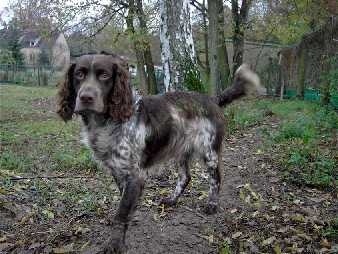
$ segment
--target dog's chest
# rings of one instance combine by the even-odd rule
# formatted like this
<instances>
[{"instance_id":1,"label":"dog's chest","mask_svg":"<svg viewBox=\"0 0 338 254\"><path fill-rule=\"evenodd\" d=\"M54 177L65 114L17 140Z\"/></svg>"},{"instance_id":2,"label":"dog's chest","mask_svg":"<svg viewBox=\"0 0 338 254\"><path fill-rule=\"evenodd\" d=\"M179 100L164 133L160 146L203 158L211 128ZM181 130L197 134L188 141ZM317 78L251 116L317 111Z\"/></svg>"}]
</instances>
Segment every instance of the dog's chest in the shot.
<instances>
[{"instance_id":1,"label":"dog's chest","mask_svg":"<svg viewBox=\"0 0 338 254\"><path fill-rule=\"evenodd\" d=\"M96 159L100 161L114 160L115 157L122 158L126 161L131 160L135 162L140 159L138 157L145 145L145 139L146 131L144 125L137 124L134 122L128 122L124 124L115 124L111 123L104 126L85 126L82 133L82 140L91 148Z\"/></svg>"}]
</instances>

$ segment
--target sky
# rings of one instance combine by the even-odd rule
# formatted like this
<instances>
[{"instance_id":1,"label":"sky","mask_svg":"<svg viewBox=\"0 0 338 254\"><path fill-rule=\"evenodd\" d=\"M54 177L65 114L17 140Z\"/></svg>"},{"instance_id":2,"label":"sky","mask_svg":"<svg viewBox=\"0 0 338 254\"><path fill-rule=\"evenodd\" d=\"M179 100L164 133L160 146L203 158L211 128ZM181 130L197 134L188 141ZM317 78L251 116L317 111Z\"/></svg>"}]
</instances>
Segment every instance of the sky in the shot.
<instances>
[{"instance_id":1,"label":"sky","mask_svg":"<svg viewBox=\"0 0 338 254\"><path fill-rule=\"evenodd\" d=\"M0 10L1 12L3 8L9 5L9 0L0 0Z\"/></svg>"},{"instance_id":2,"label":"sky","mask_svg":"<svg viewBox=\"0 0 338 254\"><path fill-rule=\"evenodd\" d=\"M10 0L0 0L0 20L8 21L10 18L10 16L8 12L4 12L5 7L8 7L9 3ZM0 23L0 27L1 29L1 25Z\"/></svg>"}]
</instances>

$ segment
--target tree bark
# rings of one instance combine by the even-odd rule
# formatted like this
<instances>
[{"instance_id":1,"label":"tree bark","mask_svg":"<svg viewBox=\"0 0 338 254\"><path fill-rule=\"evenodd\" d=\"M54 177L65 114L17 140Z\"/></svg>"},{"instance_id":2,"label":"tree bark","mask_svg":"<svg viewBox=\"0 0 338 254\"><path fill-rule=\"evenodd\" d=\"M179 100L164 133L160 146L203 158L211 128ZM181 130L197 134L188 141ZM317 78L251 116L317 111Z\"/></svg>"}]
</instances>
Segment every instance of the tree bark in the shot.
<instances>
[{"instance_id":1,"label":"tree bark","mask_svg":"<svg viewBox=\"0 0 338 254\"><path fill-rule=\"evenodd\" d=\"M301 99L304 99L305 85L306 64L306 50L302 43L299 46L297 58L297 84L297 97Z\"/></svg>"},{"instance_id":2,"label":"tree bark","mask_svg":"<svg viewBox=\"0 0 338 254\"><path fill-rule=\"evenodd\" d=\"M232 72L233 76L238 67L243 63L244 47L244 35L246 23L247 22L248 12L251 4L251 0L243 0L242 3L241 8L239 8L238 0L231 0L232 6L233 28L233 48L234 52L233 59L233 65Z\"/></svg>"},{"instance_id":3,"label":"tree bark","mask_svg":"<svg viewBox=\"0 0 338 254\"><path fill-rule=\"evenodd\" d=\"M144 45L143 49L144 61L146 67L147 81L147 93L150 94L156 94L157 92L157 87L156 82L155 71L150 48L150 43L148 39L142 41ZM136 9L139 22L140 28L144 35L148 34L144 11L143 12L142 0L136 0Z\"/></svg>"},{"instance_id":4,"label":"tree bark","mask_svg":"<svg viewBox=\"0 0 338 254\"><path fill-rule=\"evenodd\" d=\"M208 18L209 20L208 37L209 55L208 55L210 70L210 79L209 94L220 94L228 84L230 70L229 70L227 50L226 48L224 30L224 17L223 0L208 0Z\"/></svg>"},{"instance_id":5,"label":"tree bark","mask_svg":"<svg viewBox=\"0 0 338 254\"><path fill-rule=\"evenodd\" d=\"M208 33L207 15L206 11L205 10L202 14L203 18L204 41L205 53L205 70L207 77L208 81L209 80L210 72L209 55L209 50ZM205 6L205 0L203 0L203 6Z\"/></svg>"},{"instance_id":6,"label":"tree bark","mask_svg":"<svg viewBox=\"0 0 338 254\"><path fill-rule=\"evenodd\" d=\"M160 30L161 52L161 57L163 65L164 77L164 85L166 91L177 90L183 90L185 67L187 63L196 64L195 53L190 18L190 13L189 0L166 0L161 2L161 21Z\"/></svg>"},{"instance_id":7,"label":"tree bark","mask_svg":"<svg viewBox=\"0 0 338 254\"><path fill-rule=\"evenodd\" d=\"M137 75L139 79L139 88L142 92L143 94L147 94L147 78L144 66L145 66L144 56L136 37L135 36L134 18L136 11L134 0L129 0L128 3L128 14L126 18L127 30L132 34L134 49L136 57L137 65Z\"/></svg>"}]
</instances>

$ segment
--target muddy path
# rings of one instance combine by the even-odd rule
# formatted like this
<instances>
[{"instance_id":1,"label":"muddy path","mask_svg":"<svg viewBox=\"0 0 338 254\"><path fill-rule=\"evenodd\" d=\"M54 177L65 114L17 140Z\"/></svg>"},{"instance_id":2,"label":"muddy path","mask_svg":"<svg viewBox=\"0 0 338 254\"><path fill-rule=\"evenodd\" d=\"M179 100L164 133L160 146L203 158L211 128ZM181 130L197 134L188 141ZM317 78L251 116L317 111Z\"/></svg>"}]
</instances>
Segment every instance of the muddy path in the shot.
<instances>
[{"instance_id":1,"label":"muddy path","mask_svg":"<svg viewBox=\"0 0 338 254\"><path fill-rule=\"evenodd\" d=\"M176 206L168 209L158 205L159 198L174 189L176 179L172 162L155 169L148 178L143 199L128 230L126 242L129 254L176 253L298 253L337 253L337 242L330 242L320 236L326 220L333 217L338 211L337 198L335 193L321 191L305 187L295 186L283 181L280 171L272 159L273 151L263 151L262 131L272 131L279 126L279 120L269 117L258 126L254 126L230 136L224 142L222 161L223 165L223 180L220 197L220 208L217 214L210 216L205 215L202 208L206 199L208 187L207 175L204 169L198 162L192 164L192 181ZM117 201L99 216L83 213L76 216L66 213L56 221L33 224L24 227L17 225L2 228L9 232L7 239L0 241L0 253L96 253L109 234L110 229L107 222L119 203ZM0 211L2 223L15 223L15 219L7 219L11 216ZM98 180L88 179L81 182L95 187ZM31 204L20 202L27 207Z\"/></svg>"},{"instance_id":2,"label":"muddy path","mask_svg":"<svg viewBox=\"0 0 338 254\"><path fill-rule=\"evenodd\" d=\"M128 254L150 253L219 253L229 247L233 253L279 253L279 249L286 253L320 253L331 252L332 243L328 243L320 237L320 230L324 223L323 218L333 217L337 211L338 206L333 194L327 193L304 187L292 186L282 180L280 172L271 159L271 153L262 151L262 129L272 131L279 127L277 119L269 118L259 126L255 126L241 133L239 132L227 138L224 143L222 162L224 171L222 187L220 198L220 210L216 215L208 216L203 213L203 205L207 194L208 184L206 172L197 162L192 165L193 180L175 208L163 209L155 204L166 186L167 190L174 189L175 181L174 172L172 164L165 165L158 176L149 177L143 204L140 207L131 226L127 236ZM92 234L92 242L104 238L110 228L100 228ZM89 248L87 254L94 250ZM96 239L95 234L101 236Z\"/></svg>"}]
</instances>

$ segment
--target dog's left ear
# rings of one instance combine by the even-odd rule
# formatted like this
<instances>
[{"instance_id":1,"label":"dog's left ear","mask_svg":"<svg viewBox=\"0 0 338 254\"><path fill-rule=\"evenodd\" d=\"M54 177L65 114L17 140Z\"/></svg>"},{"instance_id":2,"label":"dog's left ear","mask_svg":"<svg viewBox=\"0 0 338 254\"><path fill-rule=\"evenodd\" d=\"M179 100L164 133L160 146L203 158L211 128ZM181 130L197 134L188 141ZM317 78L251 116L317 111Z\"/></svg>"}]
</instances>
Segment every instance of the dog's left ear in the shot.
<instances>
[{"instance_id":1,"label":"dog's left ear","mask_svg":"<svg viewBox=\"0 0 338 254\"><path fill-rule=\"evenodd\" d=\"M117 121L121 121L123 122L128 120L131 116L133 112L132 97L132 90L130 85L130 81L129 74L128 70L118 62L119 63L113 62L113 76L114 74L113 80L114 84L109 98L108 99L108 112L110 117Z\"/></svg>"},{"instance_id":2,"label":"dog's left ear","mask_svg":"<svg viewBox=\"0 0 338 254\"><path fill-rule=\"evenodd\" d=\"M73 115L76 101L76 93L75 88L73 82L73 75L75 67L75 64L71 64L66 73L63 81L58 84L57 105L57 114L65 121L71 120Z\"/></svg>"}]
</instances>

